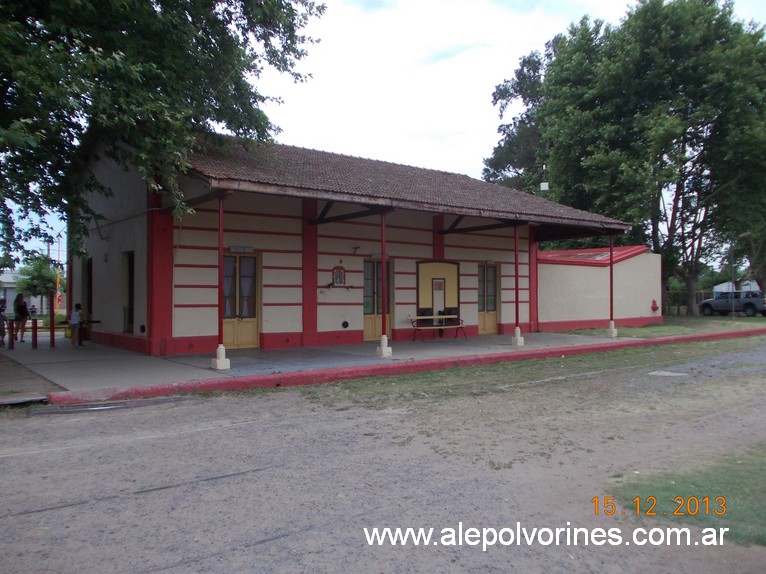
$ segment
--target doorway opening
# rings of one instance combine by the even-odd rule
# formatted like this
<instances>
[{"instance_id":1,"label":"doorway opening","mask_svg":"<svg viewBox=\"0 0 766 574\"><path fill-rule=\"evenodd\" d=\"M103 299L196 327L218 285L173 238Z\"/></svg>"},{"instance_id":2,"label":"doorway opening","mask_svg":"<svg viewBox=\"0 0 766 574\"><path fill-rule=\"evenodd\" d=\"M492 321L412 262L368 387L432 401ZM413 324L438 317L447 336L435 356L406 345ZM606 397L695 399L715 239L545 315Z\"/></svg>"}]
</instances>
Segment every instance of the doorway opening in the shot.
<instances>
[{"instance_id":1,"label":"doorway opening","mask_svg":"<svg viewBox=\"0 0 766 574\"><path fill-rule=\"evenodd\" d=\"M254 348L259 346L257 285L257 258L252 255L229 254L224 256L223 289L224 300L223 319L223 331L224 345L229 348Z\"/></svg>"}]
</instances>

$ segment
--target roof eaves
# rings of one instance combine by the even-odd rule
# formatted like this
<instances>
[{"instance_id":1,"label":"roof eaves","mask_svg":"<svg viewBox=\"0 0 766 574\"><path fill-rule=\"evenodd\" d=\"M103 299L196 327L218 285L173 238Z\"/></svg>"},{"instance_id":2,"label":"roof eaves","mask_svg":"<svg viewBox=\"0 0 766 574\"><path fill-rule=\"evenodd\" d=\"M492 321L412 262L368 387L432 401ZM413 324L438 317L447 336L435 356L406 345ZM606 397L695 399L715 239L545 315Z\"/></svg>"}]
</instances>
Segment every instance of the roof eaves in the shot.
<instances>
[{"instance_id":1,"label":"roof eaves","mask_svg":"<svg viewBox=\"0 0 766 574\"><path fill-rule=\"evenodd\" d=\"M481 208L474 208L452 205L447 206L443 204L376 196L362 193L344 192L328 189L305 188L271 183L264 183L228 178L210 178L210 188L231 190L252 193L264 193L282 196L307 198L392 207L403 208L434 213L442 213L490 218L510 219L527 223L551 224L575 227L586 227L598 230L624 232L631 227L620 221L599 217L591 221L585 221L579 217L572 217L552 215L531 214L521 210L500 210Z\"/></svg>"},{"instance_id":2,"label":"roof eaves","mask_svg":"<svg viewBox=\"0 0 766 574\"><path fill-rule=\"evenodd\" d=\"M552 251L538 253L538 263L545 264L566 265L592 267L606 267L610 265L609 248L601 248ZM632 246L620 246L614 248L613 259L613 263L618 263L649 252L649 248L644 245L634 245ZM596 255L599 257L588 257L588 255Z\"/></svg>"}]
</instances>

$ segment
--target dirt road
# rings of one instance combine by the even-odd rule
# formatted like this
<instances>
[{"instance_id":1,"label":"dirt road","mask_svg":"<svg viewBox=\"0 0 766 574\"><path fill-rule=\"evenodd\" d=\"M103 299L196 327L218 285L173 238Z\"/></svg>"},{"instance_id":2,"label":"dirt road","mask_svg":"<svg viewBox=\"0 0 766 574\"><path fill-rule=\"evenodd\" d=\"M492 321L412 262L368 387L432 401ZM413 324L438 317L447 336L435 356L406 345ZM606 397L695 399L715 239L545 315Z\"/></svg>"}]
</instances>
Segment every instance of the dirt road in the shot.
<instances>
[{"instance_id":1,"label":"dirt road","mask_svg":"<svg viewBox=\"0 0 766 574\"><path fill-rule=\"evenodd\" d=\"M355 403L355 390L340 386L187 399L127 409L26 417L22 412L0 414L0 571L8 573L205 572L599 572L763 573L766 548L739 546L728 541L722 546L534 545L450 546L441 537L442 529L524 527L621 528L625 534L640 526L657 526L643 518L594 516L592 498L608 495L615 481L638 474L703 467L719 456L766 444L766 354L762 339L748 348L703 360L672 364L599 368L598 359L586 374L567 375L567 362L540 363L539 374L526 382L496 386L489 392L424 395L416 400L392 399L373 408ZM433 527L438 534L428 547L369 546L363 528L384 527Z\"/></svg>"}]
</instances>

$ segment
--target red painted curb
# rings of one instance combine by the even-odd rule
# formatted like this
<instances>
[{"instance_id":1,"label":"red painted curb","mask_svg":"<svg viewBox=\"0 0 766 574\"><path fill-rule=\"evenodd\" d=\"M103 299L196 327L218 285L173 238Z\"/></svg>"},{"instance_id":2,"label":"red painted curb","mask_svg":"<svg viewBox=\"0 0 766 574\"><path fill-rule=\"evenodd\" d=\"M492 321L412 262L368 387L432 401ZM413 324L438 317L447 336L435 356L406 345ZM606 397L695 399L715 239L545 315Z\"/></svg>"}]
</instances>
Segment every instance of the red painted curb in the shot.
<instances>
[{"instance_id":1,"label":"red painted curb","mask_svg":"<svg viewBox=\"0 0 766 574\"><path fill-rule=\"evenodd\" d=\"M241 391L261 387L284 387L343 381L372 376L390 376L506 362L564 357L638 347L737 338L766 335L766 328L726 332L671 336L649 339L610 340L605 342L579 346L524 350L493 354L460 356L413 361L273 374L269 375L256 375L143 386L120 390L116 389L105 389L93 391L65 391L48 394L48 400L50 404L69 405L203 392L222 391Z\"/></svg>"}]
</instances>

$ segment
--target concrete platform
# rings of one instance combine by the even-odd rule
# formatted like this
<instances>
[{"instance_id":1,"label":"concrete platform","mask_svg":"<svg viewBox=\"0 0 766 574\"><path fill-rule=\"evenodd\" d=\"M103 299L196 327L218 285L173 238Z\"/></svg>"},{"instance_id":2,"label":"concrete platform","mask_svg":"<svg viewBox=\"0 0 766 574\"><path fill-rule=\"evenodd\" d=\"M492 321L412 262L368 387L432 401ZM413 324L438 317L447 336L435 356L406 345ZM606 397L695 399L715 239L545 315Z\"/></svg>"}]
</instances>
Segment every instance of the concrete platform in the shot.
<instances>
[{"instance_id":1,"label":"concrete platform","mask_svg":"<svg viewBox=\"0 0 766 574\"><path fill-rule=\"evenodd\" d=\"M3 364L3 381L0 385L0 404L26 403L22 396L39 401L43 395L50 403L71 404L151 397L182 393L298 385L345 380L366 376L403 374L473 365L599 352L628 347L747 336L766 334L766 329L747 330L649 339L622 338L612 339L569 334L545 333L525 333L525 346L513 346L511 335L480 336L468 339L447 337L431 341L393 341L393 358L379 358L376 353L377 342L349 345L268 350L233 350L226 353L231 362L231 370L217 372L210 367L213 354L173 357L153 357L85 342L84 346L72 348L67 339L58 338L54 349L42 338L37 350L28 343L17 345L15 349L0 348ZM11 385L16 392L3 392L4 385ZM25 384L31 391L24 395ZM47 384L46 393L39 392Z\"/></svg>"}]
</instances>

